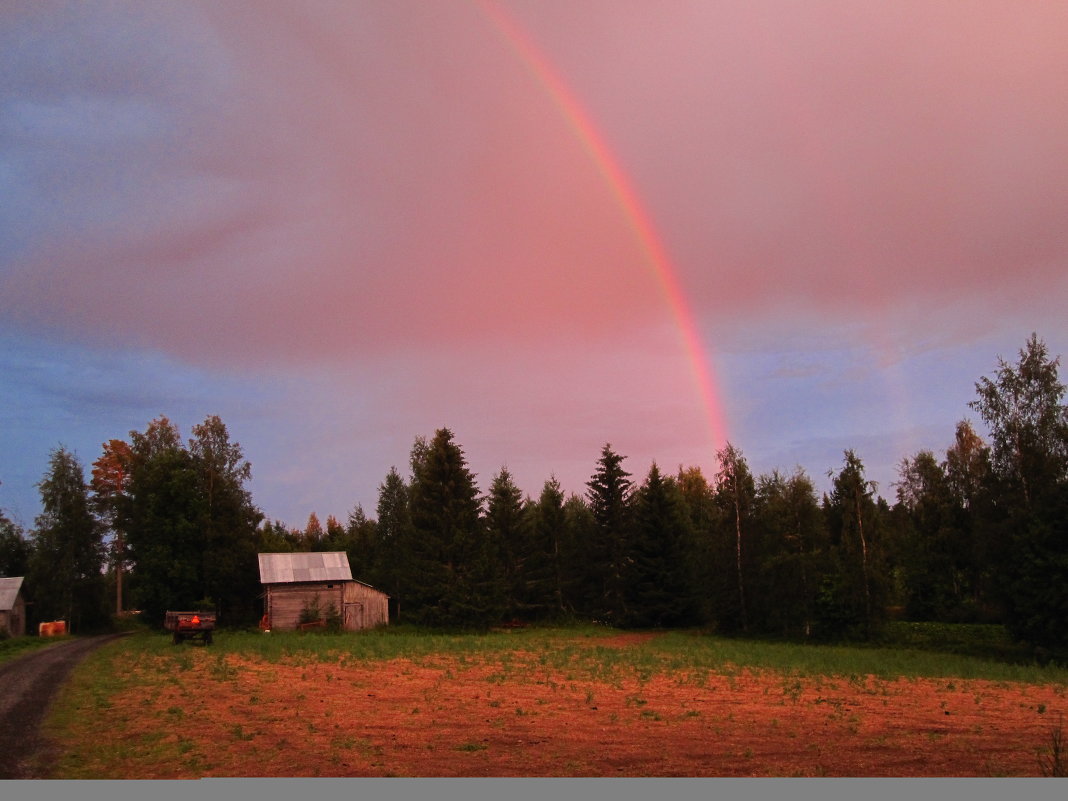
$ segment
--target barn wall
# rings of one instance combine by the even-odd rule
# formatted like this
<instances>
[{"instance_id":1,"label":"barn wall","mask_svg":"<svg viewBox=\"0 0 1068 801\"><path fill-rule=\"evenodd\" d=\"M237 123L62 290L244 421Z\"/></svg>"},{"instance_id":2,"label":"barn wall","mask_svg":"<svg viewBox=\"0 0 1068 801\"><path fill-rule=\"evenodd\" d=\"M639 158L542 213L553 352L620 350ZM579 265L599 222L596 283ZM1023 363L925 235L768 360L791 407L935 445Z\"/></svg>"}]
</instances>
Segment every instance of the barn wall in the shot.
<instances>
[{"instance_id":1,"label":"barn wall","mask_svg":"<svg viewBox=\"0 0 1068 801\"><path fill-rule=\"evenodd\" d=\"M302 583L265 585L265 609L271 629L290 630L298 627L302 610L318 595L320 609L324 614L329 604L333 603L342 618L344 629L357 630L388 624L388 595L358 582L336 582Z\"/></svg>"},{"instance_id":2,"label":"barn wall","mask_svg":"<svg viewBox=\"0 0 1068 801\"><path fill-rule=\"evenodd\" d=\"M356 581L346 583L343 598L344 606L343 615L346 629L352 630L370 628L389 623L388 595Z\"/></svg>"},{"instance_id":3,"label":"barn wall","mask_svg":"<svg viewBox=\"0 0 1068 801\"><path fill-rule=\"evenodd\" d=\"M313 602L317 594L321 612L325 614L329 605L333 603L339 614L343 611L342 588L345 582L336 582L283 584L266 585L265 609L271 628L283 630L297 629L302 611Z\"/></svg>"},{"instance_id":4,"label":"barn wall","mask_svg":"<svg viewBox=\"0 0 1068 801\"><path fill-rule=\"evenodd\" d=\"M25 602L20 592L16 597L13 609L0 611L0 630L4 630L11 636L23 636L25 632L26 621L25 616Z\"/></svg>"}]
</instances>

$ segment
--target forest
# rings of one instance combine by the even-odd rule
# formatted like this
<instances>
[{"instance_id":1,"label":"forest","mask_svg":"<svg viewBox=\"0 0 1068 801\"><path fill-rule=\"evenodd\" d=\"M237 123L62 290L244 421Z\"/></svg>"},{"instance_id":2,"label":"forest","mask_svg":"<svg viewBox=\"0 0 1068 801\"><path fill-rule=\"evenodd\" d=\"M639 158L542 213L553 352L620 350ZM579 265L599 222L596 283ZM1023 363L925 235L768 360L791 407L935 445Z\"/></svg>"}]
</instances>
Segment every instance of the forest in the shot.
<instances>
[{"instance_id":1,"label":"forest","mask_svg":"<svg viewBox=\"0 0 1068 801\"><path fill-rule=\"evenodd\" d=\"M75 632L105 628L118 610L136 609L158 626L166 609L209 605L231 626L253 625L260 615L257 552L345 550L355 577L390 594L393 620L434 628L477 629L499 624L578 619L631 628L704 627L718 632L817 640L872 639L890 617L919 621L1003 623L1017 640L1058 656L1068 648L1068 413L1057 358L1032 334L1014 363L999 359L994 375L979 379L971 406L989 432L985 440L966 418L957 424L953 443L941 457L926 449L901 459L892 503L877 494L858 453L847 449L826 493L820 494L804 469L753 476L741 449L729 443L718 452L714 476L688 466L667 473L654 463L641 477L628 472L624 456L605 443L582 495L566 494L550 475L537 498L525 497L506 468L499 471L483 494L467 465L463 449L449 429L414 438L406 473L390 468L380 486L373 516L357 505L344 521L312 515L303 530L264 518L247 489L252 467L220 418L210 415L184 443L176 425L164 417L107 444L88 470L64 447L54 449L40 484L41 512L28 533L0 513L0 576L24 576L31 621L64 618Z\"/></svg>"}]
</instances>

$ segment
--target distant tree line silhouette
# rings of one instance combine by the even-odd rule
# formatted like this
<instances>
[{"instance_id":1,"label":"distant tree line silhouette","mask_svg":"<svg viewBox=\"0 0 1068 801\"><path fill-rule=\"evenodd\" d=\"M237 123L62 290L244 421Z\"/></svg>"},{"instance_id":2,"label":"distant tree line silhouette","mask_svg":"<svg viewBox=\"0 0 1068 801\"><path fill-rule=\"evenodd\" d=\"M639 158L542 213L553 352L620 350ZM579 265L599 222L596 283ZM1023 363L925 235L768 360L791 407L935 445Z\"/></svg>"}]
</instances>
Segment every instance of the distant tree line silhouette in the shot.
<instances>
[{"instance_id":1,"label":"distant tree line silhouette","mask_svg":"<svg viewBox=\"0 0 1068 801\"><path fill-rule=\"evenodd\" d=\"M392 467L379 487L374 518L357 505L344 524L331 515L324 526L313 512L303 530L263 518L245 485L252 469L218 417L208 417L183 444L176 426L164 417L105 445L86 482L79 461L63 447L55 450L40 488L43 510L29 536L0 514L0 575L25 575L37 619L67 618L75 629L106 624L113 599L158 621L166 609L210 603L230 624L253 622L259 614L256 552L344 550L357 577L391 594L394 619L429 626L476 629L501 623L585 619L623 627L709 627L721 632L822 639L872 637L892 613L913 620L956 622L1000 621L1021 641L1048 648L1068 647L1068 414L1056 359L1033 334L1013 364L999 358L996 372L978 381L972 407L989 429L989 444L964 419L941 460L927 449L901 460L893 506L877 494L858 454L849 449L822 496L803 468L753 477L742 451L730 442L717 453L717 472L709 478L696 466L665 474L655 462L638 482L609 443L604 446L583 494L566 495L554 476L545 481L538 498L525 497L503 467L482 496L454 434L446 428L414 441L406 476Z\"/></svg>"}]
</instances>

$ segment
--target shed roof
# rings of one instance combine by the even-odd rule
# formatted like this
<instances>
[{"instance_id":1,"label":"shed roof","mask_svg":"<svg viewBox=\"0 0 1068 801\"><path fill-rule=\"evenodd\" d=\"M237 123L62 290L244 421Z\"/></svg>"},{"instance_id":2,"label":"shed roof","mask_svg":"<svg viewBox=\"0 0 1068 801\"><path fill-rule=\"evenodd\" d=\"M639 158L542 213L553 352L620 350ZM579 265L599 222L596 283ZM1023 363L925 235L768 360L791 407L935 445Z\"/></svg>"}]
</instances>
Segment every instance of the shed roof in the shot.
<instances>
[{"instance_id":1,"label":"shed roof","mask_svg":"<svg viewBox=\"0 0 1068 801\"><path fill-rule=\"evenodd\" d=\"M258 555L259 561L260 580L263 584L330 581L351 581L352 577L346 552L316 552L314 553L262 553Z\"/></svg>"},{"instance_id":2,"label":"shed roof","mask_svg":"<svg viewBox=\"0 0 1068 801\"><path fill-rule=\"evenodd\" d=\"M9 611L14 608L16 599L23 582L23 577L8 577L4 578L0 578L0 611Z\"/></svg>"}]
</instances>

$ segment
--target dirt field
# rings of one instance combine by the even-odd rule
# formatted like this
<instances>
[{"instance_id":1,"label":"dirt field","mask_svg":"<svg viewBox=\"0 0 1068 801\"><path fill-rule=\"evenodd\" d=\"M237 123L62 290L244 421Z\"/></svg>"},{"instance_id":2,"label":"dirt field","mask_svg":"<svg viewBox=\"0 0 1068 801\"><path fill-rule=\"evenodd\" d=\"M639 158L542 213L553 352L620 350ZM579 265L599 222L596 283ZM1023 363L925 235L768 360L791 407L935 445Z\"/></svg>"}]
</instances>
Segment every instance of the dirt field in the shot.
<instances>
[{"instance_id":1,"label":"dirt field","mask_svg":"<svg viewBox=\"0 0 1068 801\"><path fill-rule=\"evenodd\" d=\"M988 776L1040 775L1039 751L1049 746L1051 729L1068 708L1064 688L969 680L883 680L876 678L795 678L773 673L638 676L634 673L596 678L544 667L534 654L512 653L506 663L449 657L367 663L268 663L193 647L188 650L193 666L161 689L157 680L127 689L102 711L94 732L107 732L132 758L107 768L106 778L168 778L212 776ZM626 636L597 642L627 649L639 641ZM166 756L154 762L147 743ZM140 664L135 670L153 672L153 664Z\"/></svg>"}]
</instances>

